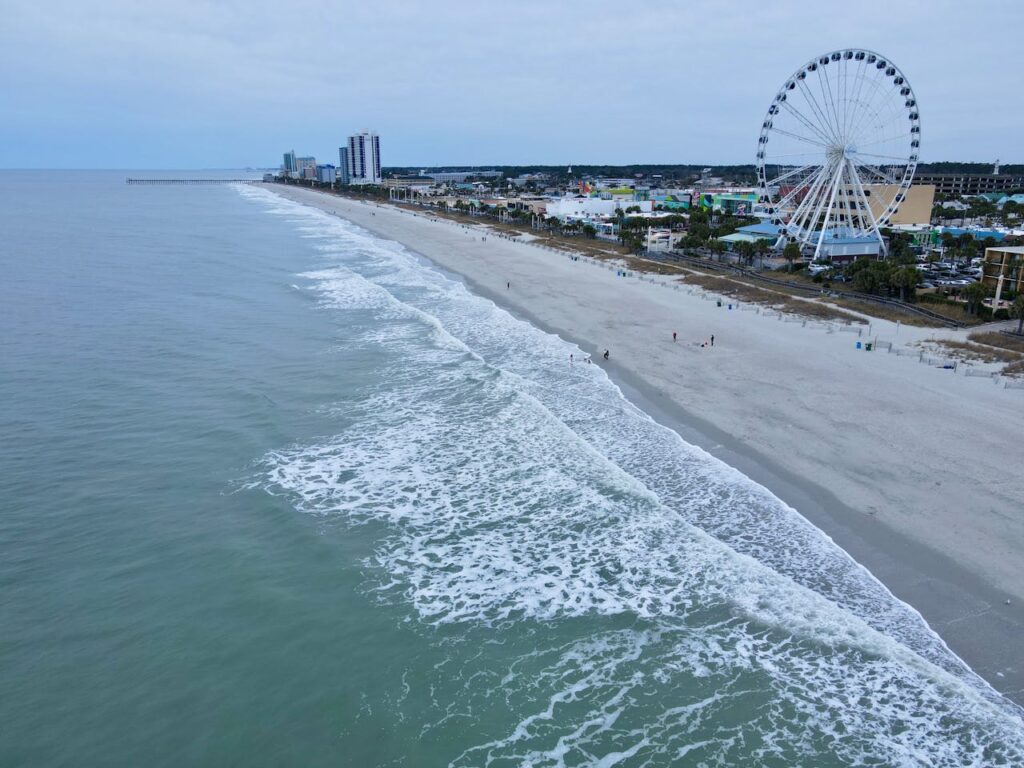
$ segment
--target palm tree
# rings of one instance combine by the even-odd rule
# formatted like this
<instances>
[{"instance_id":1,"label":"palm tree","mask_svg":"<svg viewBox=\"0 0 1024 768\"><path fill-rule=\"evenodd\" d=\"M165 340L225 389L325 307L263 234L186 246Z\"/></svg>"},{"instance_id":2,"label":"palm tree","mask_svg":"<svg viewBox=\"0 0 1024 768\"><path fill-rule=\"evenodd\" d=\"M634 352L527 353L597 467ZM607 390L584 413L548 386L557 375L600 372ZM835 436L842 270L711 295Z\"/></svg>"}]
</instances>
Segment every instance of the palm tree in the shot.
<instances>
[{"instance_id":1,"label":"palm tree","mask_svg":"<svg viewBox=\"0 0 1024 768\"><path fill-rule=\"evenodd\" d=\"M792 272L792 267L794 262L802 257L802 252L798 243L794 242L788 242L785 246L782 254L784 258L788 263L788 271Z\"/></svg>"},{"instance_id":2,"label":"palm tree","mask_svg":"<svg viewBox=\"0 0 1024 768\"><path fill-rule=\"evenodd\" d=\"M770 251L770 247L767 241L763 239L758 239L754 244L755 252L759 260L759 270L763 270L763 257Z\"/></svg>"},{"instance_id":3,"label":"palm tree","mask_svg":"<svg viewBox=\"0 0 1024 768\"><path fill-rule=\"evenodd\" d=\"M976 315L984 300L988 294L988 288L978 281L964 288L962 294L966 301L968 314Z\"/></svg>"},{"instance_id":4,"label":"palm tree","mask_svg":"<svg viewBox=\"0 0 1024 768\"><path fill-rule=\"evenodd\" d=\"M907 266L895 269L890 276L890 285L899 289L900 301L907 301L908 291L912 291L916 286L919 278L919 274L915 268Z\"/></svg>"},{"instance_id":5,"label":"palm tree","mask_svg":"<svg viewBox=\"0 0 1024 768\"><path fill-rule=\"evenodd\" d=\"M736 249L742 261L748 266L752 263L755 252L755 247L753 243L749 241L742 241L737 244Z\"/></svg>"}]
</instances>

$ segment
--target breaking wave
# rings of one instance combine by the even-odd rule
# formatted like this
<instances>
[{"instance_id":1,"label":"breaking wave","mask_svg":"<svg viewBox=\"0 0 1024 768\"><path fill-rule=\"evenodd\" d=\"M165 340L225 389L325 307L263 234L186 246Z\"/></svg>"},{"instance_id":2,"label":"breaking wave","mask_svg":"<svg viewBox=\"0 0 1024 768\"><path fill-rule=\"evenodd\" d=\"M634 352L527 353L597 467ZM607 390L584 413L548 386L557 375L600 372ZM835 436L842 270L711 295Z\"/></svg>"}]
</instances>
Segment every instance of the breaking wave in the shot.
<instances>
[{"instance_id":1,"label":"breaking wave","mask_svg":"<svg viewBox=\"0 0 1024 768\"><path fill-rule=\"evenodd\" d=\"M920 617L810 523L762 487L657 423L627 401L599 366L568 362L580 349L513 317L395 243L377 238L342 220L260 190L239 190L291 221L322 255L323 267L301 275L321 306L345 322L347 343L383 350L373 387L336 405L348 427L311 444L286 446L266 456L257 483L271 493L288 495L300 511L377 528L377 545L366 561L366 594L392 604L408 605L426 639L460 654L467 641L505 645L508 653L472 658L454 675L438 670L438 694L422 724L424 734L449 733L452 722L490 722L482 714L504 701L504 729L451 755L452 765L477 765L503 760L528 765L707 763L1009 765L1024 763L1020 714L958 659Z\"/></svg>"}]
</instances>

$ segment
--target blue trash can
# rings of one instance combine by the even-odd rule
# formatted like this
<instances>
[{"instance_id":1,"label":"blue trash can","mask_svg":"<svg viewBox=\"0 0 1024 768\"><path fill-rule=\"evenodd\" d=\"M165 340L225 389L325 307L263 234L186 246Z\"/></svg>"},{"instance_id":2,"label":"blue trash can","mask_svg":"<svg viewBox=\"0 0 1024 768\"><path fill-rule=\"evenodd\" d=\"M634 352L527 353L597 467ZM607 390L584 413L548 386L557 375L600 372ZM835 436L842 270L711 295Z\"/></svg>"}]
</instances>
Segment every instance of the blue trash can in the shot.
<instances>
[{"instance_id":1,"label":"blue trash can","mask_svg":"<svg viewBox=\"0 0 1024 768\"><path fill-rule=\"evenodd\" d=\"M862 348L862 344L861 341L857 341L856 344L856 349L860 349Z\"/></svg>"}]
</instances>

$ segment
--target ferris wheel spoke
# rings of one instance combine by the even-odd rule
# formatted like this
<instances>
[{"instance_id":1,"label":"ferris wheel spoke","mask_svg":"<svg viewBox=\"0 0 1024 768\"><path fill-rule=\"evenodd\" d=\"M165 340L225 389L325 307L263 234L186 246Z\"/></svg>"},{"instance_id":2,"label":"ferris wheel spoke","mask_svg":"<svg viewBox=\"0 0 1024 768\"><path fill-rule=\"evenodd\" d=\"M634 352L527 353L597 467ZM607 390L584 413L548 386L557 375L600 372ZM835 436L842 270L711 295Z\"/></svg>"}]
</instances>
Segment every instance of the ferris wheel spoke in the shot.
<instances>
[{"instance_id":1,"label":"ferris wheel spoke","mask_svg":"<svg viewBox=\"0 0 1024 768\"><path fill-rule=\"evenodd\" d=\"M820 230L815 251L815 259L818 256L833 204L839 178L841 172L837 162L835 170L828 180L826 185L822 187L820 198L808 222L808 229L812 232Z\"/></svg>"},{"instance_id":2,"label":"ferris wheel spoke","mask_svg":"<svg viewBox=\"0 0 1024 768\"><path fill-rule=\"evenodd\" d=\"M809 190L798 206L790 220L791 224L801 231L813 226L814 222L812 211L820 210L822 198L827 186L827 181L832 177L832 164L826 164L821 168Z\"/></svg>"},{"instance_id":3,"label":"ferris wheel spoke","mask_svg":"<svg viewBox=\"0 0 1024 768\"><path fill-rule=\"evenodd\" d=\"M824 74L824 66L820 66L817 71L819 76L818 80L822 98L823 111L826 115L831 132L838 144L840 137L837 124L834 118L834 105L826 93L826 89L825 84L828 76ZM829 112L830 104L833 112Z\"/></svg>"},{"instance_id":4,"label":"ferris wheel spoke","mask_svg":"<svg viewBox=\"0 0 1024 768\"><path fill-rule=\"evenodd\" d=\"M786 196L782 198L775 204L775 208L777 215L781 218L791 206L802 191L806 195L808 190L805 185L794 186ZM795 216L804 198L800 198L801 202L798 202L795 209L789 215L789 221Z\"/></svg>"},{"instance_id":5,"label":"ferris wheel spoke","mask_svg":"<svg viewBox=\"0 0 1024 768\"><path fill-rule=\"evenodd\" d=\"M871 229L868 218L864 215L866 210L870 214L870 202L865 194L856 171L856 165L851 162L849 169L851 180L855 190L855 198L857 205L857 215L860 223L859 228L861 232L869 232Z\"/></svg>"},{"instance_id":6,"label":"ferris wheel spoke","mask_svg":"<svg viewBox=\"0 0 1024 768\"><path fill-rule=\"evenodd\" d=\"M891 185L898 186L901 182L884 171L870 164L857 161L854 161L856 166L860 169L862 169L882 180L887 185Z\"/></svg>"},{"instance_id":7,"label":"ferris wheel spoke","mask_svg":"<svg viewBox=\"0 0 1024 768\"><path fill-rule=\"evenodd\" d=\"M901 95L895 95L886 76L875 79L874 87L867 102L863 108L863 116L858 126L851 135L851 141L858 146L865 145L865 140L874 138L874 134L885 134L895 125L899 125L904 116Z\"/></svg>"},{"instance_id":8,"label":"ferris wheel spoke","mask_svg":"<svg viewBox=\"0 0 1024 768\"><path fill-rule=\"evenodd\" d=\"M893 126L899 124L900 114L894 114L891 104L887 115L883 115L881 106L870 111L870 115L862 122L855 134L851 134L851 142L856 146L869 146L883 143L889 139L875 139L876 135L891 131ZM865 141L869 139L874 139L874 141Z\"/></svg>"},{"instance_id":9,"label":"ferris wheel spoke","mask_svg":"<svg viewBox=\"0 0 1024 768\"><path fill-rule=\"evenodd\" d=\"M842 70L842 76L839 83L841 115L842 121L841 127L844 137L846 136L848 119L848 94L850 82L849 79L849 68L848 61L845 57L841 60Z\"/></svg>"},{"instance_id":10,"label":"ferris wheel spoke","mask_svg":"<svg viewBox=\"0 0 1024 768\"><path fill-rule=\"evenodd\" d=\"M835 204L836 196L840 187L845 163L837 163L837 167L835 175L829 187L828 202L826 206L822 209L823 218L820 229L814 255L815 260L818 257L826 234ZM815 223L817 222L818 217L816 214Z\"/></svg>"},{"instance_id":11,"label":"ferris wheel spoke","mask_svg":"<svg viewBox=\"0 0 1024 768\"><path fill-rule=\"evenodd\" d=\"M793 186L793 188L775 204L777 213L780 219L784 215L786 211L797 197L802 196L797 204L795 209L788 215L787 222L787 226L798 214L803 204L807 197L816 185L822 173L822 168L819 166L814 176L809 179L805 179L802 183Z\"/></svg>"},{"instance_id":12,"label":"ferris wheel spoke","mask_svg":"<svg viewBox=\"0 0 1024 768\"><path fill-rule=\"evenodd\" d=\"M864 85L868 82L868 78L863 70L858 72L856 86L850 108L851 113L846 130L847 135L852 142L856 133L856 129L863 116L863 111L866 104L866 100L871 94L864 94Z\"/></svg>"},{"instance_id":13,"label":"ferris wheel spoke","mask_svg":"<svg viewBox=\"0 0 1024 768\"><path fill-rule=\"evenodd\" d=\"M785 153L773 154L765 158L764 163L766 165L779 165L783 163L773 162L778 158L807 157L814 157L821 158L824 154L819 151L815 152L791 153Z\"/></svg>"},{"instance_id":14,"label":"ferris wheel spoke","mask_svg":"<svg viewBox=\"0 0 1024 768\"><path fill-rule=\"evenodd\" d=\"M839 113L839 109L836 105L836 97L833 93L833 87L831 87L831 79L823 67L817 71L823 73L822 79L828 92L828 100L826 106L830 104L832 117L836 122L836 137L839 141L843 141L843 130L840 124Z\"/></svg>"},{"instance_id":15,"label":"ferris wheel spoke","mask_svg":"<svg viewBox=\"0 0 1024 768\"><path fill-rule=\"evenodd\" d=\"M848 227L854 235L859 234L864 228L862 218L858 227L857 221L861 214L861 200L854 186L854 182L850 168L844 169L844 180L842 188L845 220Z\"/></svg>"},{"instance_id":16,"label":"ferris wheel spoke","mask_svg":"<svg viewBox=\"0 0 1024 768\"><path fill-rule=\"evenodd\" d=\"M867 215L872 227L872 231L878 240L884 252L885 247L884 240L881 235L880 230L881 225L872 210L858 172L856 164L851 163L851 170L852 176L857 187L861 198L864 202Z\"/></svg>"},{"instance_id":17,"label":"ferris wheel spoke","mask_svg":"<svg viewBox=\"0 0 1024 768\"><path fill-rule=\"evenodd\" d=\"M858 151L856 154L859 156L896 160L906 164L910 161L907 156L900 156L880 154L862 152Z\"/></svg>"},{"instance_id":18,"label":"ferris wheel spoke","mask_svg":"<svg viewBox=\"0 0 1024 768\"><path fill-rule=\"evenodd\" d=\"M809 129L821 139L824 143L823 145L827 145L830 141L829 136L818 127L812 123L809 119L787 101L782 103L784 107Z\"/></svg>"},{"instance_id":19,"label":"ferris wheel spoke","mask_svg":"<svg viewBox=\"0 0 1024 768\"><path fill-rule=\"evenodd\" d=\"M862 107L860 116L854 127L849 134L854 142L860 136L862 131L866 130L869 126L873 125L872 120L879 116L880 106L876 106L876 100L880 94L884 104L885 93L883 86L888 84L884 81L885 80L875 77L869 81L871 86Z\"/></svg>"},{"instance_id":20,"label":"ferris wheel spoke","mask_svg":"<svg viewBox=\"0 0 1024 768\"><path fill-rule=\"evenodd\" d=\"M819 166L816 164L811 164L802 166L787 172L769 181L765 180L765 186L773 186L778 184L784 180L792 178L800 174L811 170Z\"/></svg>"},{"instance_id":21,"label":"ferris wheel spoke","mask_svg":"<svg viewBox=\"0 0 1024 768\"><path fill-rule=\"evenodd\" d=\"M855 146L859 149L863 147L875 146L893 141L907 139L909 134L905 133L897 134L874 141L863 143L856 143Z\"/></svg>"},{"instance_id":22,"label":"ferris wheel spoke","mask_svg":"<svg viewBox=\"0 0 1024 768\"><path fill-rule=\"evenodd\" d=\"M851 103L855 105L860 103L861 93L865 79L864 78L866 57L859 62L856 73L854 77L855 86L854 95ZM853 114L848 118L846 129L847 135L851 135L854 122L856 121L857 115Z\"/></svg>"},{"instance_id":23,"label":"ferris wheel spoke","mask_svg":"<svg viewBox=\"0 0 1024 768\"><path fill-rule=\"evenodd\" d=\"M805 99L815 114L818 121L818 129L822 134L826 141L836 141L836 136L832 130L828 119L809 86L802 80L798 80L799 87L804 95Z\"/></svg>"},{"instance_id":24,"label":"ferris wheel spoke","mask_svg":"<svg viewBox=\"0 0 1024 768\"><path fill-rule=\"evenodd\" d=\"M801 201L807 196L817 183L819 177L823 174L823 170L821 166L816 166L817 170L814 174L794 184L792 189L782 198L776 204L777 209L786 209L802 192L804 196Z\"/></svg>"},{"instance_id":25,"label":"ferris wheel spoke","mask_svg":"<svg viewBox=\"0 0 1024 768\"><path fill-rule=\"evenodd\" d=\"M802 142L818 146L824 148L825 148L829 145L821 141L815 140L805 136L781 129L773 127L771 130L782 135L788 136Z\"/></svg>"}]
</instances>

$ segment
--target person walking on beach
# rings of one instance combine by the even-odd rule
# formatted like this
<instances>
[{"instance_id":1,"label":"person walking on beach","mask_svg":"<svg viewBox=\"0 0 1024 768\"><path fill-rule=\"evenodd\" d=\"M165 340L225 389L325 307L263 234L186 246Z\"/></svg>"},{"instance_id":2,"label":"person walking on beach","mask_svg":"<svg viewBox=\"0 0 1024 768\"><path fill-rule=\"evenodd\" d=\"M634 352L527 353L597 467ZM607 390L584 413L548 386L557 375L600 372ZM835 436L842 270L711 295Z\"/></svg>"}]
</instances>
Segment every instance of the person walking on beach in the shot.
<instances>
[{"instance_id":1,"label":"person walking on beach","mask_svg":"<svg viewBox=\"0 0 1024 768\"><path fill-rule=\"evenodd\" d=\"M606 360L609 360L609 350L606 349L603 354L603 358Z\"/></svg>"},{"instance_id":2,"label":"person walking on beach","mask_svg":"<svg viewBox=\"0 0 1024 768\"><path fill-rule=\"evenodd\" d=\"M510 282L507 282L507 290L510 290Z\"/></svg>"},{"instance_id":3,"label":"person walking on beach","mask_svg":"<svg viewBox=\"0 0 1024 768\"><path fill-rule=\"evenodd\" d=\"M677 333L678 332L674 331L672 333L673 342L676 342L677 340Z\"/></svg>"},{"instance_id":4,"label":"person walking on beach","mask_svg":"<svg viewBox=\"0 0 1024 768\"><path fill-rule=\"evenodd\" d=\"M710 344L713 348L714 344L714 337L713 333L710 337Z\"/></svg>"}]
</instances>

